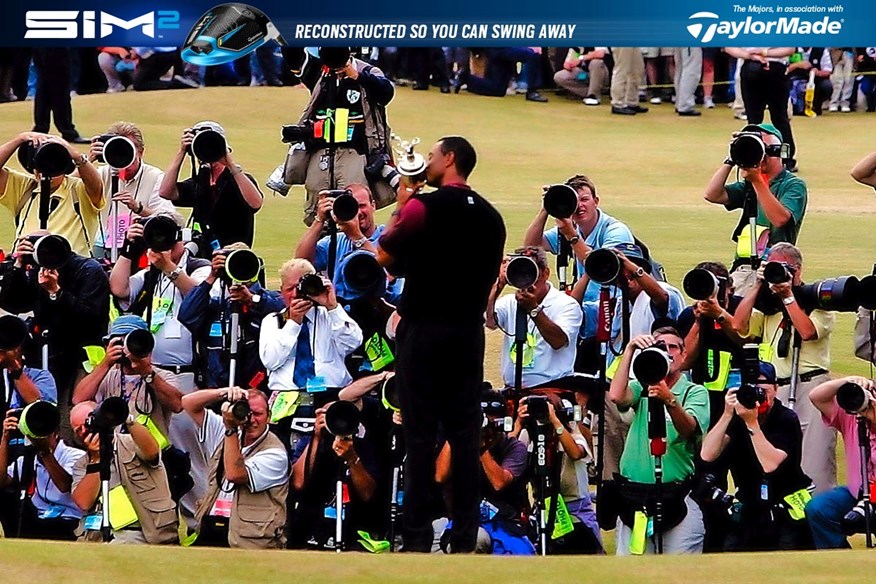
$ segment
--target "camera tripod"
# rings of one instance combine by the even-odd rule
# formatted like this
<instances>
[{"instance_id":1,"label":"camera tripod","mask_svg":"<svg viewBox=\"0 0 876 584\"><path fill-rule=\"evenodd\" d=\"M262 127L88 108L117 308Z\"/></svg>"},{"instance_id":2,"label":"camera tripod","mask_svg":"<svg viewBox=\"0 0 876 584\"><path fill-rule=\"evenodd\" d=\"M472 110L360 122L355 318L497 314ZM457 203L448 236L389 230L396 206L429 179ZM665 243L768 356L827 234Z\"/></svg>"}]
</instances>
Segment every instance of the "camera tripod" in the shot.
<instances>
[{"instance_id":1,"label":"camera tripod","mask_svg":"<svg viewBox=\"0 0 876 584\"><path fill-rule=\"evenodd\" d=\"M859 445L861 461L861 480L862 480L859 498L863 503L864 507L866 547L869 549L874 547L873 536L873 524L872 526L873 514L869 476L871 451L870 444L870 436L867 419L859 415L857 418L857 434Z\"/></svg>"},{"instance_id":2,"label":"camera tripod","mask_svg":"<svg viewBox=\"0 0 876 584\"><path fill-rule=\"evenodd\" d=\"M111 212L113 232L108 234L110 238L111 261L114 265L118 259L118 233L119 201L112 199L112 208ZM119 190L119 170L112 167L111 176L111 198L118 194Z\"/></svg>"},{"instance_id":3,"label":"camera tripod","mask_svg":"<svg viewBox=\"0 0 876 584\"><path fill-rule=\"evenodd\" d=\"M39 207L38 211L40 229L44 230L48 229L47 225L49 217L51 213L50 204L52 177L46 176L41 174L40 182L39 201Z\"/></svg>"},{"instance_id":4,"label":"camera tripod","mask_svg":"<svg viewBox=\"0 0 876 584\"><path fill-rule=\"evenodd\" d=\"M403 504L404 472L404 452L400 445L399 434L399 430L397 426L393 426L391 433L390 456L393 461L390 509L389 538L391 552L396 551L396 536L398 532L398 521L401 516L401 509Z\"/></svg>"},{"instance_id":5,"label":"camera tripod","mask_svg":"<svg viewBox=\"0 0 876 584\"><path fill-rule=\"evenodd\" d=\"M101 486L102 507L101 526L101 531L103 542L107 543L111 541L112 533L112 529L110 521L110 486L111 468L113 453L113 429L99 429L100 449L100 467L99 471Z\"/></svg>"},{"instance_id":6,"label":"camera tripod","mask_svg":"<svg viewBox=\"0 0 876 584\"><path fill-rule=\"evenodd\" d=\"M655 539L655 549L657 554L663 554L663 535L662 531L663 515L663 467L662 460L667 450L666 431L666 412L663 402L655 397L646 397L648 410L648 436L650 444L650 452L654 459L654 469L656 497L654 522L653 527ZM642 390L647 394L647 388Z\"/></svg>"},{"instance_id":7,"label":"camera tripod","mask_svg":"<svg viewBox=\"0 0 876 584\"><path fill-rule=\"evenodd\" d=\"M546 557L549 532L556 520L558 503L557 499L562 460L557 450L556 435L549 431L549 425L534 423L530 427L533 449L532 455L535 460L534 466L536 496L533 512L536 518L536 530L538 554Z\"/></svg>"},{"instance_id":8,"label":"camera tripod","mask_svg":"<svg viewBox=\"0 0 876 584\"><path fill-rule=\"evenodd\" d=\"M563 235L558 232L558 251L556 260L558 281L559 290L568 293L575 284L577 279L577 260L573 265L572 281L567 283L567 273L569 261L573 256L571 245L567 239Z\"/></svg>"}]
</instances>

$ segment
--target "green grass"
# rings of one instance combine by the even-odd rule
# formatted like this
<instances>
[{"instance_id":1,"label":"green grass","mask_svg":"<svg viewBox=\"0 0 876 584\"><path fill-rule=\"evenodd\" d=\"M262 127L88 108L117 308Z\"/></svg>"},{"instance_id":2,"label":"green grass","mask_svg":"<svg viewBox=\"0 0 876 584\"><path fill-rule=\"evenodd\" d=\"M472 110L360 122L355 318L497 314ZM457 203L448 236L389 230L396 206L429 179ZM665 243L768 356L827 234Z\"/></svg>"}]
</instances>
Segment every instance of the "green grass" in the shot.
<instances>
[{"instance_id":1,"label":"green grass","mask_svg":"<svg viewBox=\"0 0 876 584\"><path fill-rule=\"evenodd\" d=\"M742 126L725 107L705 111L701 118L678 118L669 104L651 108L650 114L631 117L610 116L606 106L591 108L556 97L547 105L525 102L521 96L498 99L399 89L388 115L394 131L405 138L420 136L423 153L441 135L461 134L473 141L480 159L470 182L500 209L508 226L508 250L520 244L526 227L540 205L540 187L582 172L597 183L603 209L626 222L664 265L675 286L694 264L705 259L731 260L733 247L728 238L739 216L702 201L703 188L724 156L731 132ZM644 578L672 582L835 582L865 579L874 556L865 552L743 555L641 560L597 558L520 559L344 555L297 553L251 555L247 552L44 544L0 540L0 570L6 583L33 576L32 566L39 566L40 581L156 582L156 578L208 583L248 579L342 582L352 579L387 582L477 581L532 582L544 580L544 575L583 576L587 581L638 582ZM201 90L85 96L74 98L74 119L83 135L100 134L111 122L122 119L140 123L147 141L146 160L163 168L176 150L181 130L204 118L218 121L227 129L235 160L262 181L285 155L279 140L279 126L296 121L307 99L304 89L220 88ZM848 170L872 148L872 115L852 114L792 120L801 168L810 190L809 206L799 243L805 257L806 279L869 273L876 258L872 237L876 224L872 192L849 179ZM257 219L256 249L266 258L270 275L291 255L304 228L300 218L304 191L297 189L285 199L269 195ZM833 371L844 374L868 374L868 365L852 356L853 315L841 314L833 338ZM31 103L0 105L0 139L31 128ZM487 377L499 382L499 333L488 335ZM13 234L11 215L0 210L0 240L8 246ZM385 221L390 210L383 210L378 218ZM449 302L460 288L448 290ZM452 250L452 236L443 244Z\"/></svg>"},{"instance_id":2,"label":"green grass","mask_svg":"<svg viewBox=\"0 0 876 584\"><path fill-rule=\"evenodd\" d=\"M330 552L258 552L234 550L163 548L147 546L108 546L0 540L0 566L4 582L36 581L47 584L57 582L122 582L126 584L153 584L157 582L185 582L189 584L233 582L297 582L310 584L360 582L387 584L416 582L422 584L437 582L525 584L566 581L625 583L660 582L668 584L730 583L771 584L831 584L843 582L868 582L868 572L876 567L876 556L865 551L711 555L707 556L627 558L580 556L576 557L512 558L481 556L422 556L399 554L375 556L357 553L336 555Z\"/></svg>"}]
</instances>

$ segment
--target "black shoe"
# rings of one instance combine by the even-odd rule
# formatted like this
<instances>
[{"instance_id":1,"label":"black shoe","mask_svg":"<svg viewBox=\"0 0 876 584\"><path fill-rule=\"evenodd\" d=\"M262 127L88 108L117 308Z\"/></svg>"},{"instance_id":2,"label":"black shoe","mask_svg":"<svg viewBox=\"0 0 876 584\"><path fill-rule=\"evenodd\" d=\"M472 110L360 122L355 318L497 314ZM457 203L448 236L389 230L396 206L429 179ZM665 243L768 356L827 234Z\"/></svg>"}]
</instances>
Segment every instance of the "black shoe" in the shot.
<instances>
[{"instance_id":1,"label":"black shoe","mask_svg":"<svg viewBox=\"0 0 876 584\"><path fill-rule=\"evenodd\" d=\"M621 115L634 115L638 112L635 109L627 106L612 106L611 113Z\"/></svg>"},{"instance_id":2,"label":"black shoe","mask_svg":"<svg viewBox=\"0 0 876 584\"><path fill-rule=\"evenodd\" d=\"M462 87L467 85L469 75L468 71L460 71L454 80L452 84L453 94L459 94Z\"/></svg>"},{"instance_id":3,"label":"black shoe","mask_svg":"<svg viewBox=\"0 0 876 584\"><path fill-rule=\"evenodd\" d=\"M91 144L91 140L80 135L78 135L72 138L64 138L68 143L75 144Z\"/></svg>"},{"instance_id":4,"label":"black shoe","mask_svg":"<svg viewBox=\"0 0 876 584\"><path fill-rule=\"evenodd\" d=\"M632 106L631 109L636 113L647 113L649 110L649 108L639 105L635 105L637 106Z\"/></svg>"},{"instance_id":5,"label":"black shoe","mask_svg":"<svg viewBox=\"0 0 876 584\"><path fill-rule=\"evenodd\" d=\"M428 90L429 88L429 84L427 83L423 83L415 82L412 86L413 91L414 90L421 91Z\"/></svg>"},{"instance_id":6,"label":"black shoe","mask_svg":"<svg viewBox=\"0 0 876 584\"><path fill-rule=\"evenodd\" d=\"M450 89L449 85L442 85L440 88L440 92L443 94L448 94L450 93Z\"/></svg>"},{"instance_id":7,"label":"black shoe","mask_svg":"<svg viewBox=\"0 0 876 584\"><path fill-rule=\"evenodd\" d=\"M680 116L684 116L693 117L700 116L702 115L700 111L696 110L686 110L684 111L676 110L676 113Z\"/></svg>"},{"instance_id":8,"label":"black shoe","mask_svg":"<svg viewBox=\"0 0 876 584\"><path fill-rule=\"evenodd\" d=\"M548 98L542 95L536 90L528 90L525 98L527 101L531 101L543 103L548 102Z\"/></svg>"}]
</instances>

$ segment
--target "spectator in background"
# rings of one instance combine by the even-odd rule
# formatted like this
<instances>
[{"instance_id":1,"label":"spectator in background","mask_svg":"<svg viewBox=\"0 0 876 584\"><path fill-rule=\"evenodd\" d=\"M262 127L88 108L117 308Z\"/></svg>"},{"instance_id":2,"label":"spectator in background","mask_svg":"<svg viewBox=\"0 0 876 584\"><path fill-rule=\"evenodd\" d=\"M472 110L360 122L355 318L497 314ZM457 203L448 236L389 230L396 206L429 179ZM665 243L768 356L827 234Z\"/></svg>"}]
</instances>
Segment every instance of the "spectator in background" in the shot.
<instances>
[{"instance_id":1,"label":"spectator in background","mask_svg":"<svg viewBox=\"0 0 876 584\"><path fill-rule=\"evenodd\" d=\"M680 116L698 116L702 113L695 109L695 93L700 81L702 71L703 49L698 47L688 47L686 48L676 48L672 49L674 57L675 68L674 83L676 96L675 111Z\"/></svg>"},{"instance_id":2,"label":"spectator in background","mask_svg":"<svg viewBox=\"0 0 876 584\"><path fill-rule=\"evenodd\" d=\"M634 115L638 113L646 113L648 108L639 105L638 99L639 91L639 85L643 76L645 67L643 55L641 49L634 47L613 47L611 51L614 62L614 66L611 84L611 92L612 114L625 115Z\"/></svg>"},{"instance_id":3,"label":"spectator in background","mask_svg":"<svg viewBox=\"0 0 876 584\"><path fill-rule=\"evenodd\" d=\"M702 50L703 61L702 59L702 76L703 98L703 105L708 109L713 109L715 105L713 98L713 87L715 79L715 60L721 52L719 48L713 47L704 47Z\"/></svg>"},{"instance_id":4,"label":"spectator in background","mask_svg":"<svg viewBox=\"0 0 876 584\"><path fill-rule=\"evenodd\" d=\"M563 63L563 68L554 74L554 82L574 95L582 99L584 104L592 106L599 105L603 88L609 76L609 64L610 54L607 47L574 47L569 49Z\"/></svg>"},{"instance_id":5,"label":"spectator in background","mask_svg":"<svg viewBox=\"0 0 876 584\"><path fill-rule=\"evenodd\" d=\"M485 49L487 64L486 72L484 77L479 77L470 72L460 75L457 80L456 93L462 85L467 85L468 91L480 95L499 97L505 96L508 86L516 71L516 64L522 62L527 84L526 101L547 102L547 98L538 92L542 85L541 47L519 47L517 48L493 48Z\"/></svg>"},{"instance_id":6,"label":"spectator in background","mask_svg":"<svg viewBox=\"0 0 876 584\"><path fill-rule=\"evenodd\" d=\"M848 47L841 48L829 48L833 70L830 77L832 85L832 92L829 107L830 112L840 111L844 113L851 112L851 102L854 85L854 77L855 57L854 48Z\"/></svg>"},{"instance_id":7,"label":"spectator in background","mask_svg":"<svg viewBox=\"0 0 876 584\"><path fill-rule=\"evenodd\" d=\"M417 90L429 90L430 84L439 86L441 93L450 93L450 87L447 64L443 50L439 48L426 48L418 47L410 49L411 64L415 78L412 89Z\"/></svg>"},{"instance_id":8,"label":"spectator in background","mask_svg":"<svg viewBox=\"0 0 876 584\"><path fill-rule=\"evenodd\" d=\"M134 47L132 51L136 57L136 65L132 84L135 91L146 91L185 88L200 88L200 83L191 77L183 75L182 63L179 56L179 51L177 47ZM162 79L173 68L173 77L169 82Z\"/></svg>"},{"instance_id":9,"label":"spectator in background","mask_svg":"<svg viewBox=\"0 0 876 584\"><path fill-rule=\"evenodd\" d=\"M876 111L876 47L861 47L856 49L856 56L858 77L860 90L866 101L866 112L872 112ZM853 96L856 100L858 96Z\"/></svg>"},{"instance_id":10,"label":"spectator in background","mask_svg":"<svg viewBox=\"0 0 876 584\"><path fill-rule=\"evenodd\" d=\"M787 72L788 81L791 85L790 96L794 115L805 115L805 93L811 71L815 72L814 82L815 90L812 111L817 115L821 115L824 102L830 99L833 89L830 77L833 70L830 49L806 47L800 52L800 59L789 64Z\"/></svg>"},{"instance_id":11,"label":"spectator in background","mask_svg":"<svg viewBox=\"0 0 876 584\"><path fill-rule=\"evenodd\" d=\"M99 47L98 62L101 70L104 74L108 85L107 93L116 93L125 91L133 80L133 74L135 67L135 56L129 47Z\"/></svg>"}]
</instances>

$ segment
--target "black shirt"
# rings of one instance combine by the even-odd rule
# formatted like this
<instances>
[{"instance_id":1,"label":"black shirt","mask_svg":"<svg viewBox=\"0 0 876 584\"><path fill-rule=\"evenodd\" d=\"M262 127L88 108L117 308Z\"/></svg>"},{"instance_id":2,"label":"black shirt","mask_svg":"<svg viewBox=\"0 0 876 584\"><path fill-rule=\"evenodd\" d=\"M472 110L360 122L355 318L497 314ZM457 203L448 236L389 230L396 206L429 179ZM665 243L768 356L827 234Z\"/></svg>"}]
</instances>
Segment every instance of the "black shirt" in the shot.
<instances>
[{"instance_id":1,"label":"black shirt","mask_svg":"<svg viewBox=\"0 0 876 584\"><path fill-rule=\"evenodd\" d=\"M503 218L490 203L469 188L454 186L444 186L431 193L414 195L403 209L398 222L381 237L380 246L396 260L391 270L407 277L399 305L399 314L408 322L456 325L481 325L490 289L496 280L503 255L506 235Z\"/></svg>"},{"instance_id":2,"label":"black shirt","mask_svg":"<svg viewBox=\"0 0 876 584\"><path fill-rule=\"evenodd\" d=\"M766 484L768 502L773 504L781 501L784 496L808 486L811 482L801 469L802 433L799 421L795 413L784 406L776 399L766 417L760 425L765 437L770 444L786 453L787 457L772 474L765 475L755 453L750 434L743 421L737 417L733 419L727 431L730 441L726 447L723 455L728 463L734 482L738 489L736 496L744 505L754 505L762 501L762 485Z\"/></svg>"},{"instance_id":3,"label":"black shirt","mask_svg":"<svg viewBox=\"0 0 876 584\"><path fill-rule=\"evenodd\" d=\"M203 202L197 202L201 208L203 220L209 227L213 235L222 247L238 241L252 247L254 236L254 218L256 211L244 199L230 169L226 168L219 176L215 184L209 188L209 195L204 197ZM177 183L179 196L173 205L181 207L195 207L195 178L190 178ZM248 173L244 175L258 188L255 178Z\"/></svg>"}]
</instances>

